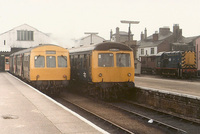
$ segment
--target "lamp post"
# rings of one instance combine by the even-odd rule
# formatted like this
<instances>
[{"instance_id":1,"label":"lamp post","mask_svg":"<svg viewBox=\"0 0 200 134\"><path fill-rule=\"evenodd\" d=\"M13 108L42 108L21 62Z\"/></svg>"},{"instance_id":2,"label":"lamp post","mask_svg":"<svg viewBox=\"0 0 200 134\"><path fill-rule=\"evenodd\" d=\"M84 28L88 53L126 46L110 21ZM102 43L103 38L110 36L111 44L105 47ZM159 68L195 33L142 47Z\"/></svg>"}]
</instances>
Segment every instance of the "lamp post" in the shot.
<instances>
[{"instance_id":1,"label":"lamp post","mask_svg":"<svg viewBox=\"0 0 200 134\"><path fill-rule=\"evenodd\" d=\"M92 36L97 34L99 33L91 32L86 32L83 34L90 34L90 45L94 44L92 42Z\"/></svg>"},{"instance_id":2,"label":"lamp post","mask_svg":"<svg viewBox=\"0 0 200 134\"><path fill-rule=\"evenodd\" d=\"M129 24L128 35L128 41L130 44L130 39L131 29L130 31L131 27L131 24L139 24L139 21L133 21L121 20L121 23L124 23Z\"/></svg>"}]
</instances>

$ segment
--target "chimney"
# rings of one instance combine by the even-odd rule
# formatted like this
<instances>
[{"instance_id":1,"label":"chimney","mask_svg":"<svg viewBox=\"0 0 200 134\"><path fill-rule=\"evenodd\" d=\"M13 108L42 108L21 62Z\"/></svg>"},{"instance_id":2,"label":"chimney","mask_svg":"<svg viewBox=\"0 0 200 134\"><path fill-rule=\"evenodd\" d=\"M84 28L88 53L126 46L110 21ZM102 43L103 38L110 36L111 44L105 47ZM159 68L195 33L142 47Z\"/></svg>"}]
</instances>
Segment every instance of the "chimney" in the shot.
<instances>
[{"instance_id":1,"label":"chimney","mask_svg":"<svg viewBox=\"0 0 200 134\"><path fill-rule=\"evenodd\" d=\"M117 27L116 30L116 36L115 34L116 38L116 42L120 42L120 36L119 31L119 27Z\"/></svg>"},{"instance_id":2,"label":"chimney","mask_svg":"<svg viewBox=\"0 0 200 134\"><path fill-rule=\"evenodd\" d=\"M147 29L145 27L145 33L144 34L146 40L147 38Z\"/></svg>"},{"instance_id":3,"label":"chimney","mask_svg":"<svg viewBox=\"0 0 200 134\"><path fill-rule=\"evenodd\" d=\"M110 42L112 39L113 33L111 28L110 35Z\"/></svg>"},{"instance_id":4,"label":"chimney","mask_svg":"<svg viewBox=\"0 0 200 134\"><path fill-rule=\"evenodd\" d=\"M165 36L169 34L170 32L170 28L166 26L165 27L159 28L159 34L163 36Z\"/></svg>"},{"instance_id":5,"label":"chimney","mask_svg":"<svg viewBox=\"0 0 200 134\"><path fill-rule=\"evenodd\" d=\"M178 41L182 36L182 29L179 29L179 25L178 24L174 24L173 29L173 31L174 41Z\"/></svg>"},{"instance_id":6,"label":"chimney","mask_svg":"<svg viewBox=\"0 0 200 134\"><path fill-rule=\"evenodd\" d=\"M158 41L159 36L158 38L158 32L156 30L155 33L153 35L153 41Z\"/></svg>"},{"instance_id":7,"label":"chimney","mask_svg":"<svg viewBox=\"0 0 200 134\"><path fill-rule=\"evenodd\" d=\"M145 37L144 36L143 32L141 32L141 41L144 40Z\"/></svg>"}]
</instances>

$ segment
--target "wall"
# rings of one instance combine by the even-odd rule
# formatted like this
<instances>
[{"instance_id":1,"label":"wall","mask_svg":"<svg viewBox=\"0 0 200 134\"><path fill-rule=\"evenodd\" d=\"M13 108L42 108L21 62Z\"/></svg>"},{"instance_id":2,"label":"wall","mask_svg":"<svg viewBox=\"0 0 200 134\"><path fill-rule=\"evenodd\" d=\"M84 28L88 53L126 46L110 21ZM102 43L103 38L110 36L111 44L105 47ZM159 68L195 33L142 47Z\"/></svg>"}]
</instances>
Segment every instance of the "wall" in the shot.
<instances>
[{"instance_id":1,"label":"wall","mask_svg":"<svg viewBox=\"0 0 200 134\"><path fill-rule=\"evenodd\" d=\"M158 53L161 52L166 51L170 51L170 45L168 41L166 41L162 42L159 46L158 44Z\"/></svg>"},{"instance_id":2,"label":"wall","mask_svg":"<svg viewBox=\"0 0 200 134\"><path fill-rule=\"evenodd\" d=\"M141 58L139 57L144 56L149 56L156 55L158 52L157 47L147 47L143 48L138 48L137 55L137 59L138 57L141 62ZM151 54L151 48L154 48L154 54ZM141 54L141 49L144 49L144 54Z\"/></svg>"},{"instance_id":3,"label":"wall","mask_svg":"<svg viewBox=\"0 0 200 134\"><path fill-rule=\"evenodd\" d=\"M177 116L181 116L186 118L188 117L195 120L196 119L200 119L200 107L199 109L200 102L200 98L180 95L176 94L171 94L167 92L161 92L157 90L153 91L155 90L147 89L137 88L135 89L134 100L138 103L144 105L151 108L154 108L163 112L170 113Z\"/></svg>"},{"instance_id":4,"label":"wall","mask_svg":"<svg viewBox=\"0 0 200 134\"><path fill-rule=\"evenodd\" d=\"M197 65L197 69L199 73L200 71L200 37L196 39L196 55L197 59L196 57L197 63L196 61ZM200 72L199 75L200 77Z\"/></svg>"},{"instance_id":5,"label":"wall","mask_svg":"<svg viewBox=\"0 0 200 134\"><path fill-rule=\"evenodd\" d=\"M134 61L135 67L135 75L140 75L141 73L141 62L137 60Z\"/></svg>"}]
</instances>

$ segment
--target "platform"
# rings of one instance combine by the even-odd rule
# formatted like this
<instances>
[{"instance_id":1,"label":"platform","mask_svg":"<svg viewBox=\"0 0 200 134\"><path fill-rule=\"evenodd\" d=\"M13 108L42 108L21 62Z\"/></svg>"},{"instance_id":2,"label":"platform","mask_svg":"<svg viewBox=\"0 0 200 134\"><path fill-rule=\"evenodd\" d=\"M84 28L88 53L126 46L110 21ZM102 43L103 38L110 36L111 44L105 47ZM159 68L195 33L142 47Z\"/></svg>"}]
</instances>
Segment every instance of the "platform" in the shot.
<instances>
[{"instance_id":1,"label":"platform","mask_svg":"<svg viewBox=\"0 0 200 134\"><path fill-rule=\"evenodd\" d=\"M191 98L195 98L200 99L200 82L198 81L186 80L170 79L166 79L151 77L142 77L136 76L135 79L135 83L136 87L143 88L141 89L151 90L168 93L169 94L173 94L187 97Z\"/></svg>"},{"instance_id":2,"label":"platform","mask_svg":"<svg viewBox=\"0 0 200 134\"><path fill-rule=\"evenodd\" d=\"M83 133L85 134L108 133L89 121L60 104L56 102L47 96L38 91L10 74L5 72L1 72L0 75L0 133L3 134L66 134Z\"/></svg>"}]
</instances>

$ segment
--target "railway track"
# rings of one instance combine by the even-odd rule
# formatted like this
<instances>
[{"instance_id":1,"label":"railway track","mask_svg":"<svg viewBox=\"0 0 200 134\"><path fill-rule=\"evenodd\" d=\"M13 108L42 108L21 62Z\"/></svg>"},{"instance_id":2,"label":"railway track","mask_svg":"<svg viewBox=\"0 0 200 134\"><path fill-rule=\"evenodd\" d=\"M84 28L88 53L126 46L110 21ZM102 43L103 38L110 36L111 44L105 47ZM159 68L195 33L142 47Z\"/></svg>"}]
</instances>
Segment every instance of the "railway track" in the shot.
<instances>
[{"instance_id":1,"label":"railway track","mask_svg":"<svg viewBox=\"0 0 200 134\"><path fill-rule=\"evenodd\" d=\"M100 122L104 124L103 126L105 127L107 126L109 126L112 127L107 130L108 131L111 133L115 133L118 134L116 133L123 134L121 133L128 134L134 134L134 133L118 125L113 122L110 121L103 117L102 117L95 113L88 110L88 109L81 106L75 103L71 102L65 98L58 98L60 99L55 99L66 106L69 106L69 104L72 109L76 109L75 111L87 118L89 118L91 120L98 120L98 122Z\"/></svg>"},{"instance_id":2,"label":"railway track","mask_svg":"<svg viewBox=\"0 0 200 134\"><path fill-rule=\"evenodd\" d=\"M63 104L67 102L76 107L79 107L80 114L84 112L89 113L85 115L82 115L87 118L92 115L94 119L88 119L91 120L99 120L95 123L98 125L100 120L105 125L99 125L103 127L102 128L111 133L141 133L145 134L158 133L156 134L172 133L183 134L192 132L193 134L198 128L199 127L189 123L190 122L184 123L191 126L194 126L190 128L195 130L184 129L169 122L166 123L164 120L171 120L171 122L176 122L177 124L180 123L180 120L174 120L174 117L165 115L160 115L159 114L160 118L155 118L157 113L153 113L148 110L143 108L141 109L132 106L132 104L128 104L127 102L120 102L110 103L99 101L100 100L96 101L94 99L90 99L72 94L66 94L57 100L60 102L61 100ZM110 127L108 129L108 126L112 126L112 130ZM146 110L146 114L144 114L145 112Z\"/></svg>"},{"instance_id":3,"label":"railway track","mask_svg":"<svg viewBox=\"0 0 200 134\"><path fill-rule=\"evenodd\" d=\"M174 133L179 133L183 134L187 133L198 134L200 130L200 124L196 122L178 117L168 114L158 111L142 106L130 101L128 101L124 100L126 101L115 103L110 103L111 106L118 108L127 112L135 115L141 118L142 118L150 123L154 124L161 127L165 128Z\"/></svg>"}]
</instances>

